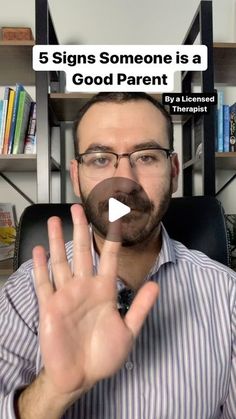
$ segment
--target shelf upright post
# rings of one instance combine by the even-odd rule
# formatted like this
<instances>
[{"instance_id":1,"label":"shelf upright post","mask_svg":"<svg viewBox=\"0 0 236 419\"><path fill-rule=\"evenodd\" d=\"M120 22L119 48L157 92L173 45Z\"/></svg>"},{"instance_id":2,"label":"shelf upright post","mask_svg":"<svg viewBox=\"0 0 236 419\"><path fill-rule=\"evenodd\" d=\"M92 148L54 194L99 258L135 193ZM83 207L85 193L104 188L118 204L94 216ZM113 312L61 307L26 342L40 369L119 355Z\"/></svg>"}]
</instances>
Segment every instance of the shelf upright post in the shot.
<instances>
[{"instance_id":1,"label":"shelf upright post","mask_svg":"<svg viewBox=\"0 0 236 419\"><path fill-rule=\"evenodd\" d=\"M201 0L199 6L187 32L186 36L183 42L184 45L190 45L194 43L198 35L200 36L200 43L207 46L208 50L208 66L207 70L201 73L201 89L202 93L212 93L214 90L213 54L213 36L212 13L212 0ZM210 106L210 112L201 116L203 129L202 148L202 187L204 195L215 195L215 144L214 121L214 108ZM193 181L194 167L190 165L184 172L184 195L192 195L193 189ZM188 72L182 75L182 91L189 94L192 90L193 72ZM192 120L192 130L189 129L189 124L183 124L183 148L186 147L186 142L191 141L193 145L193 132L195 119L193 115ZM195 151L192 147L192 159L194 162L195 156Z\"/></svg>"},{"instance_id":2,"label":"shelf upright post","mask_svg":"<svg viewBox=\"0 0 236 419\"><path fill-rule=\"evenodd\" d=\"M208 114L203 115L203 134L204 138L203 145L203 174L202 178L203 184L203 191L204 195L210 195L215 196L215 133L214 112L214 108L212 105ZM201 73L202 85L202 91L210 93L214 91L213 50L213 35L212 12L212 1L201 1L200 8L200 40L201 44L206 45L208 49L208 66L207 70Z\"/></svg>"},{"instance_id":3,"label":"shelf upright post","mask_svg":"<svg viewBox=\"0 0 236 419\"><path fill-rule=\"evenodd\" d=\"M183 129L182 136L182 142L183 158L185 163L185 159L189 160L192 156L192 144L193 140L192 127L192 118L185 120L182 128ZM183 181L183 188L184 196L193 196L193 166L191 165L186 169L184 170ZM191 72L187 72L182 79L182 90L185 94L191 92L192 74ZM187 148L189 152L185 153L185 151ZM191 143L189 146L189 142Z\"/></svg>"},{"instance_id":4,"label":"shelf upright post","mask_svg":"<svg viewBox=\"0 0 236 419\"><path fill-rule=\"evenodd\" d=\"M50 158L51 150L51 145L49 129L48 89L49 83L48 77L48 72L36 71L36 92L37 114L37 202L46 203L51 201L51 193L50 189L51 181ZM49 42L49 25L48 0L35 0L35 15L36 23L35 21L36 33L36 44L43 45L47 45Z\"/></svg>"}]
</instances>

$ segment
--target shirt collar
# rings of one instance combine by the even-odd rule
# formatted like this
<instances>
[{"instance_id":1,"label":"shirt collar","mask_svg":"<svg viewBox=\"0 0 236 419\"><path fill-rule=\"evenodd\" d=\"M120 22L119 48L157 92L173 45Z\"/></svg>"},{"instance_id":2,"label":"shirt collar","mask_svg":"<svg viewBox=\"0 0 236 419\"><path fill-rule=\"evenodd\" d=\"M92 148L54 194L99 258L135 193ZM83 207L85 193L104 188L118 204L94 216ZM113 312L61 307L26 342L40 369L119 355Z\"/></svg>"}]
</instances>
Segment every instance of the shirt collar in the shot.
<instances>
[{"instance_id":1,"label":"shirt collar","mask_svg":"<svg viewBox=\"0 0 236 419\"><path fill-rule=\"evenodd\" d=\"M161 229L162 243L159 255L157 257L146 279L148 279L155 274L159 270L161 266L166 264L169 263L176 263L176 256L174 247L173 242L170 238L162 222L161 225Z\"/></svg>"},{"instance_id":2,"label":"shirt collar","mask_svg":"<svg viewBox=\"0 0 236 419\"><path fill-rule=\"evenodd\" d=\"M161 229L162 243L160 252L155 261L146 278L146 280L150 279L160 268L163 265L169 263L176 263L176 256L174 247L173 242L170 238L162 222L161 224ZM94 269L94 273L96 273L99 262L99 256L94 247L94 243L93 238L92 229L90 229L91 237L91 242L92 256Z\"/></svg>"}]
</instances>

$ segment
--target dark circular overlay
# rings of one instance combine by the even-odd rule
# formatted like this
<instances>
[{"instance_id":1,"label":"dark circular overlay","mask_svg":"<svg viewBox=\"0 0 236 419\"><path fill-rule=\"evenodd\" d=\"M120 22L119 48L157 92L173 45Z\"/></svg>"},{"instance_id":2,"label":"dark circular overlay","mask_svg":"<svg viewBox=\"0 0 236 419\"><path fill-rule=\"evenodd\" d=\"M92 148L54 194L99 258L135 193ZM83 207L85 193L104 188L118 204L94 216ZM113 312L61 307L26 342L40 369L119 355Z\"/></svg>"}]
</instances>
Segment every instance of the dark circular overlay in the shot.
<instances>
[{"instance_id":1,"label":"dark circular overlay","mask_svg":"<svg viewBox=\"0 0 236 419\"><path fill-rule=\"evenodd\" d=\"M92 189L84 203L84 208L87 218L95 232L102 237L110 241L120 241L127 246L139 241L140 238L143 231L148 224L151 214L153 206L141 185L134 181L123 177L114 177L103 180ZM113 222L109 222L108 216L109 216L109 198L113 198L128 206L131 209L130 213Z\"/></svg>"}]
</instances>

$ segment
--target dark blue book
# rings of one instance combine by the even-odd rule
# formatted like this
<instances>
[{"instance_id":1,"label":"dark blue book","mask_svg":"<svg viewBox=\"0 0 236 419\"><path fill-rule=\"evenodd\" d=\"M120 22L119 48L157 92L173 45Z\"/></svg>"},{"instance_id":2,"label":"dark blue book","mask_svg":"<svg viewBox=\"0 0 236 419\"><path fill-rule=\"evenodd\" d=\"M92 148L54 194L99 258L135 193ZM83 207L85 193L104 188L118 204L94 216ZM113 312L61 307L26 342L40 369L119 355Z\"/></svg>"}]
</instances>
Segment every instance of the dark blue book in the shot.
<instances>
[{"instance_id":1,"label":"dark blue book","mask_svg":"<svg viewBox=\"0 0 236 419\"><path fill-rule=\"evenodd\" d=\"M218 131L218 144L217 151L219 152L223 152L224 150L223 131L223 110L224 96L224 92L222 91L218 91L218 97L217 106L218 114L217 112L218 124L217 123Z\"/></svg>"},{"instance_id":2,"label":"dark blue book","mask_svg":"<svg viewBox=\"0 0 236 419\"><path fill-rule=\"evenodd\" d=\"M229 105L223 105L223 136L224 140L223 149L224 152L229 152L229 148L230 130L230 119L229 115L230 115L229 109Z\"/></svg>"},{"instance_id":3,"label":"dark blue book","mask_svg":"<svg viewBox=\"0 0 236 419\"><path fill-rule=\"evenodd\" d=\"M235 152L236 150L236 103L234 103L234 104L230 106L230 150L228 151L232 152Z\"/></svg>"}]
</instances>

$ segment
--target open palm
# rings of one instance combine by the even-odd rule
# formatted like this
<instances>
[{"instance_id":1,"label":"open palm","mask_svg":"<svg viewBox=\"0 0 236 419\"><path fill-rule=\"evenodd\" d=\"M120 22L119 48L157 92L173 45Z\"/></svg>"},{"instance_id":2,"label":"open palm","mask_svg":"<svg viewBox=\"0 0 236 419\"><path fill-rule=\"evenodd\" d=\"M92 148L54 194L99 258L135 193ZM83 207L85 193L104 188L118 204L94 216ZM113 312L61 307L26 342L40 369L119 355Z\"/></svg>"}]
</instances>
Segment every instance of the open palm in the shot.
<instances>
[{"instance_id":1,"label":"open palm","mask_svg":"<svg viewBox=\"0 0 236 419\"><path fill-rule=\"evenodd\" d=\"M60 221L57 217L52 217L49 221L48 225L51 261L54 284L49 279L48 267L44 249L39 246L33 250L35 281L40 313L40 343L45 372L59 393L72 393L82 389L86 391L98 381L115 373L123 364L142 325L158 294L158 286L152 282L147 283L140 289L135 298L130 309L123 319L118 312L116 302L117 297L116 284L118 257L120 243L105 241L102 251L97 275L93 274L90 237L88 225L82 207L76 204L71 208L74 225L73 273L67 261L65 248Z\"/></svg>"}]
</instances>

